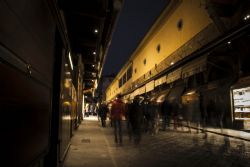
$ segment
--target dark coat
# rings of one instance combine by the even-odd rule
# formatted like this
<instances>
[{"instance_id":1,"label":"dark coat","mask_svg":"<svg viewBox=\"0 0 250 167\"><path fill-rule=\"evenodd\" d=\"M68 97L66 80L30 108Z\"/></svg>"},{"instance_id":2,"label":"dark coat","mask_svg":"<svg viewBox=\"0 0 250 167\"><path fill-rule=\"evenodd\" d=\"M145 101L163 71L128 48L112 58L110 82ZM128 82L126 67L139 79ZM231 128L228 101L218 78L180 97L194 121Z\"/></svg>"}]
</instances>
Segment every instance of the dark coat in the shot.
<instances>
[{"instance_id":1,"label":"dark coat","mask_svg":"<svg viewBox=\"0 0 250 167\"><path fill-rule=\"evenodd\" d=\"M99 112L98 113L100 117L106 119L108 111L108 107L105 105L101 105L99 109Z\"/></svg>"},{"instance_id":2,"label":"dark coat","mask_svg":"<svg viewBox=\"0 0 250 167\"><path fill-rule=\"evenodd\" d=\"M140 126L142 124L143 118L143 106L137 101L135 101L131 104L130 105L128 111L128 118L132 126L133 127L135 128Z\"/></svg>"},{"instance_id":3,"label":"dark coat","mask_svg":"<svg viewBox=\"0 0 250 167\"><path fill-rule=\"evenodd\" d=\"M171 116L173 111L172 104L169 103L168 100L164 100L163 104L162 102L161 111L161 115L164 116Z\"/></svg>"}]
</instances>

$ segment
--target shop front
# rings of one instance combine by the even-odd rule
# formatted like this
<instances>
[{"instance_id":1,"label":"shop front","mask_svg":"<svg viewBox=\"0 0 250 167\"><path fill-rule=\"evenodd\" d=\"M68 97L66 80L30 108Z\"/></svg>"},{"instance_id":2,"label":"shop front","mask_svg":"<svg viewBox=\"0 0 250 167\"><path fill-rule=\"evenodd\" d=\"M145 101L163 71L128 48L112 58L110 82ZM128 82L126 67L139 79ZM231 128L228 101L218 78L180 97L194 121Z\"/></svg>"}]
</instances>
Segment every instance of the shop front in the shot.
<instances>
[{"instance_id":1,"label":"shop front","mask_svg":"<svg viewBox=\"0 0 250 167\"><path fill-rule=\"evenodd\" d=\"M201 113L200 102L200 94L198 89L192 89L184 92L181 98L181 102L183 111L183 116L185 120L196 123L200 123L202 122L203 114Z\"/></svg>"},{"instance_id":2,"label":"shop front","mask_svg":"<svg viewBox=\"0 0 250 167\"><path fill-rule=\"evenodd\" d=\"M236 84L231 87L231 97L232 115L232 119L236 128L244 130L250 130L250 75L249 77L241 78Z\"/></svg>"}]
</instances>

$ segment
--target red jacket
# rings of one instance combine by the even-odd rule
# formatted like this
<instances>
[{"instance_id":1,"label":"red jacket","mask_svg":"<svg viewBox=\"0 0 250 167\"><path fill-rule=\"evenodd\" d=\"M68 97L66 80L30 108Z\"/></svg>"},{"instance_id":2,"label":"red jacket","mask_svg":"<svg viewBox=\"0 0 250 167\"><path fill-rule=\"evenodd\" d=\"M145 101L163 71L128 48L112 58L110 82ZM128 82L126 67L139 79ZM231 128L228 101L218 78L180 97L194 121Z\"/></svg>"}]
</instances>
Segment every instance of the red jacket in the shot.
<instances>
[{"instance_id":1,"label":"red jacket","mask_svg":"<svg viewBox=\"0 0 250 167\"><path fill-rule=\"evenodd\" d=\"M119 99L117 99L112 102L111 113L111 119L118 120L122 120L122 119L124 112L124 103Z\"/></svg>"}]
</instances>

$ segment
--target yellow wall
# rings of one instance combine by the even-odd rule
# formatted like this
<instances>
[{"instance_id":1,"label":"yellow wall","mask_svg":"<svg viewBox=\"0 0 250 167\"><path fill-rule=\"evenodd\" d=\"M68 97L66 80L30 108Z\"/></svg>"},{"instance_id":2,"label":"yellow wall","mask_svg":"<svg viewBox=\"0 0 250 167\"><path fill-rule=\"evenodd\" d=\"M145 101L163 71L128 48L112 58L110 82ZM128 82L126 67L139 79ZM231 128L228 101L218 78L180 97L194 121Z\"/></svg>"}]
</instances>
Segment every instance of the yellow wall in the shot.
<instances>
[{"instance_id":1,"label":"yellow wall","mask_svg":"<svg viewBox=\"0 0 250 167\"><path fill-rule=\"evenodd\" d=\"M189 40L195 35L205 28L211 21L204 7L200 6L200 0L184 0L180 5L165 23L159 31L154 33L153 37L145 46L136 56L133 62L135 68L137 68L138 73L133 73L133 79L134 81L150 70L152 68L176 50L184 44ZM183 19L183 27L180 32L177 28L177 23L179 19ZM158 54L156 48L159 43L161 46L161 50ZM146 66L143 64L143 60L146 58L147 62Z\"/></svg>"},{"instance_id":2,"label":"yellow wall","mask_svg":"<svg viewBox=\"0 0 250 167\"><path fill-rule=\"evenodd\" d=\"M157 30L151 33L149 39L140 44L141 48L137 48L137 51L132 55L133 69L132 79L124 85L118 90L118 81L112 82L108 89L112 90L116 89L117 94L121 92L127 85L129 85L143 75L162 61L172 53L194 37L198 33L208 26L212 21L209 16L206 10L201 4L201 0L183 0L168 18L162 20L165 22L157 22L162 27L155 29ZM178 31L177 24L180 19L184 20L183 21L183 26L181 30ZM115 78L118 80L124 73L128 67L123 68L119 75ZM160 53L158 53L156 48L159 43L161 47ZM107 98L108 100L114 97L115 95L110 97L107 90ZM146 59L146 65L142 62ZM137 72L135 74L134 69L136 68Z\"/></svg>"}]
</instances>

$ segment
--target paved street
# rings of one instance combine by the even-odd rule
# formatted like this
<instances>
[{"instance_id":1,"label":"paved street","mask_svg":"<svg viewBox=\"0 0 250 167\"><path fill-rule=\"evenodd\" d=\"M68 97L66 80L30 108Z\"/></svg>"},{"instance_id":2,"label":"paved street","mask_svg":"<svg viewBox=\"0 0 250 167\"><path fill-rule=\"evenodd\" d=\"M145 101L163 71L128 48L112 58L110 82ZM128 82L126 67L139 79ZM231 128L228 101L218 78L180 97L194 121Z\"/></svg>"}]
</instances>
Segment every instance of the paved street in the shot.
<instances>
[{"instance_id":1,"label":"paved street","mask_svg":"<svg viewBox=\"0 0 250 167\"><path fill-rule=\"evenodd\" d=\"M194 130L191 134L178 129L178 131L170 130L164 132L160 131L158 135L152 136L148 134L143 134L142 140L140 144L136 146L133 142L129 142L126 132L124 132L124 142L123 146L117 146L114 142L112 128L101 128L99 122L95 120L85 120L76 132L72 140L70 149L66 158L64 167L105 167L109 166L120 167L152 167L154 166L161 167L165 166L170 167L180 167L184 166L197 167L211 167L215 166L224 167L250 167L250 144L249 142L208 133L207 139L204 139L204 134L202 133L196 134Z\"/></svg>"}]
</instances>

